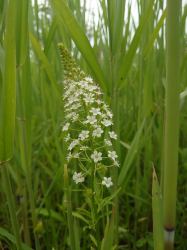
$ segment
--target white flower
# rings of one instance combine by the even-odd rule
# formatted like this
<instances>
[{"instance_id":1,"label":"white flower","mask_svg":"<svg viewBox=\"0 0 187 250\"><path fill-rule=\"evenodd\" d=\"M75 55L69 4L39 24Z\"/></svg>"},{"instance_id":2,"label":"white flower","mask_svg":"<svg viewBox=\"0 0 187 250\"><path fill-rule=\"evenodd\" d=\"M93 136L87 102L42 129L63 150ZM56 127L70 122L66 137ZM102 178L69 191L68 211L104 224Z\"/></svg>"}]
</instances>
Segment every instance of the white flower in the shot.
<instances>
[{"instance_id":1,"label":"white flower","mask_svg":"<svg viewBox=\"0 0 187 250\"><path fill-rule=\"evenodd\" d=\"M108 188L113 185L113 183L111 177L106 178L108 177L104 177L102 183L102 185L106 186Z\"/></svg>"},{"instance_id":2,"label":"white flower","mask_svg":"<svg viewBox=\"0 0 187 250\"><path fill-rule=\"evenodd\" d=\"M96 100L96 103L98 104L102 104L105 103L101 100Z\"/></svg>"},{"instance_id":3,"label":"white flower","mask_svg":"<svg viewBox=\"0 0 187 250\"><path fill-rule=\"evenodd\" d=\"M80 103L76 103L72 105L70 109L73 110L75 110L81 107L81 104Z\"/></svg>"},{"instance_id":4,"label":"white flower","mask_svg":"<svg viewBox=\"0 0 187 250\"><path fill-rule=\"evenodd\" d=\"M115 160L114 159L114 164L115 166L120 167L119 163Z\"/></svg>"},{"instance_id":5,"label":"white flower","mask_svg":"<svg viewBox=\"0 0 187 250\"><path fill-rule=\"evenodd\" d=\"M104 139L106 140L104 140L106 145L108 146L112 146L112 144L110 140Z\"/></svg>"},{"instance_id":6,"label":"white flower","mask_svg":"<svg viewBox=\"0 0 187 250\"><path fill-rule=\"evenodd\" d=\"M84 99L84 100L86 104L93 103L94 101L94 99L92 95L86 95Z\"/></svg>"},{"instance_id":7,"label":"white flower","mask_svg":"<svg viewBox=\"0 0 187 250\"><path fill-rule=\"evenodd\" d=\"M68 150L70 150L71 151L75 146L79 144L79 140L75 139L77 140L72 141L68 148Z\"/></svg>"},{"instance_id":8,"label":"white flower","mask_svg":"<svg viewBox=\"0 0 187 250\"><path fill-rule=\"evenodd\" d=\"M74 95L71 96L68 98L68 103L69 105L74 103L80 100L77 98L76 99Z\"/></svg>"},{"instance_id":9,"label":"white flower","mask_svg":"<svg viewBox=\"0 0 187 250\"><path fill-rule=\"evenodd\" d=\"M67 123L63 126L62 131L67 131L69 129L70 123Z\"/></svg>"},{"instance_id":10,"label":"white flower","mask_svg":"<svg viewBox=\"0 0 187 250\"><path fill-rule=\"evenodd\" d=\"M81 146L80 149L81 151L85 151L89 149L89 147L87 146Z\"/></svg>"},{"instance_id":11,"label":"white flower","mask_svg":"<svg viewBox=\"0 0 187 250\"><path fill-rule=\"evenodd\" d=\"M118 156L117 157L116 151L108 151L108 157L112 159L114 162Z\"/></svg>"},{"instance_id":12,"label":"white flower","mask_svg":"<svg viewBox=\"0 0 187 250\"><path fill-rule=\"evenodd\" d=\"M111 138L116 140L117 138L117 136L115 132L113 131L109 132L110 139Z\"/></svg>"},{"instance_id":13,"label":"white flower","mask_svg":"<svg viewBox=\"0 0 187 250\"><path fill-rule=\"evenodd\" d=\"M86 119L85 123L89 123L93 125L94 124L98 121L97 120L95 116L87 116L87 121Z\"/></svg>"},{"instance_id":14,"label":"white flower","mask_svg":"<svg viewBox=\"0 0 187 250\"><path fill-rule=\"evenodd\" d=\"M87 88L87 90L91 92L97 89L97 87L93 85L89 85Z\"/></svg>"},{"instance_id":15,"label":"white flower","mask_svg":"<svg viewBox=\"0 0 187 250\"><path fill-rule=\"evenodd\" d=\"M79 173L75 172L74 171L73 178L73 179L76 184L84 182L85 179L82 173L80 171Z\"/></svg>"},{"instance_id":16,"label":"white flower","mask_svg":"<svg viewBox=\"0 0 187 250\"><path fill-rule=\"evenodd\" d=\"M102 160L102 153L101 152L97 152L96 149L93 154L92 153L91 157L95 163L96 163Z\"/></svg>"},{"instance_id":17,"label":"white flower","mask_svg":"<svg viewBox=\"0 0 187 250\"><path fill-rule=\"evenodd\" d=\"M92 78L87 76L86 78L85 76L85 81L91 83L93 82L93 79Z\"/></svg>"},{"instance_id":18,"label":"white flower","mask_svg":"<svg viewBox=\"0 0 187 250\"><path fill-rule=\"evenodd\" d=\"M101 114L100 109L101 108L92 108L90 112L94 115L94 116L99 115Z\"/></svg>"},{"instance_id":19,"label":"white flower","mask_svg":"<svg viewBox=\"0 0 187 250\"><path fill-rule=\"evenodd\" d=\"M101 123L106 127L111 126L113 124L111 120L104 119Z\"/></svg>"},{"instance_id":20,"label":"white flower","mask_svg":"<svg viewBox=\"0 0 187 250\"><path fill-rule=\"evenodd\" d=\"M79 153L78 152L74 154L71 156L76 159L79 158Z\"/></svg>"},{"instance_id":21,"label":"white flower","mask_svg":"<svg viewBox=\"0 0 187 250\"><path fill-rule=\"evenodd\" d=\"M68 163L72 157L71 151L69 154L68 152L67 158Z\"/></svg>"},{"instance_id":22,"label":"white flower","mask_svg":"<svg viewBox=\"0 0 187 250\"><path fill-rule=\"evenodd\" d=\"M85 130L83 130L79 135L80 140L82 141L89 137L89 131Z\"/></svg>"},{"instance_id":23,"label":"white flower","mask_svg":"<svg viewBox=\"0 0 187 250\"><path fill-rule=\"evenodd\" d=\"M109 108L110 107L106 104L104 104L103 107L106 112L108 112Z\"/></svg>"},{"instance_id":24,"label":"white flower","mask_svg":"<svg viewBox=\"0 0 187 250\"><path fill-rule=\"evenodd\" d=\"M77 114L75 112L71 112L67 114L66 117L68 119L73 119L71 118L76 117Z\"/></svg>"},{"instance_id":25,"label":"white flower","mask_svg":"<svg viewBox=\"0 0 187 250\"><path fill-rule=\"evenodd\" d=\"M74 122L78 120L79 116L79 114L74 112L74 116L72 118L73 123Z\"/></svg>"},{"instance_id":26,"label":"white flower","mask_svg":"<svg viewBox=\"0 0 187 250\"><path fill-rule=\"evenodd\" d=\"M93 131L93 135L92 133L93 137L101 137L101 136L104 131L100 128L102 127L98 127Z\"/></svg>"},{"instance_id":27,"label":"white flower","mask_svg":"<svg viewBox=\"0 0 187 250\"><path fill-rule=\"evenodd\" d=\"M112 120L113 115L108 109L107 113L108 117L110 117Z\"/></svg>"},{"instance_id":28,"label":"white flower","mask_svg":"<svg viewBox=\"0 0 187 250\"><path fill-rule=\"evenodd\" d=\"M80 81L79 86L84 87L82 88L87 88L88 87L88 83L85 81Z\"/></svg>"},{"instance_id":29,"label":"white flower","mask_svg":"<svg viewBox=\"0 0 187 250\"><path fill-rule=\"evenodd\" d=\"M64 139L65 142L68 142L70 139L70 134L68 132L68 134Z\"/></svg>"}]
</instances>

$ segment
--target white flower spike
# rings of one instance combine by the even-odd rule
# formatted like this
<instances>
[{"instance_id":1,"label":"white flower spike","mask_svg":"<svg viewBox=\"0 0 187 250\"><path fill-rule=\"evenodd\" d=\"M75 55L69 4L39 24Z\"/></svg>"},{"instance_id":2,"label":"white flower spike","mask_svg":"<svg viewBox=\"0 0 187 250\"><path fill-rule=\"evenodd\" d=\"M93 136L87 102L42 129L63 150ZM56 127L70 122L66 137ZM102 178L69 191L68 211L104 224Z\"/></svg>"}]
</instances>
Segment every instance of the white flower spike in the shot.
<instances>
[{"instance_id":1,"label":"white flower spike","mask_svg":"<svg viewBox=\"0 0 187 250\"><path fill-rule=\"evenodd\" d=\"M113 124L113 115L109 107L105 102L103 98L103 94L100 88L91 77L88 77L78 66L65 47L61 44L59 45L64 71L64 76L63 80L64 88L63 98L64 104L64 109L65 123L62 128L64 140L67 147L67 154L66 159L69 166L70 167L70 161L76 159L76 172L70 168L71 173L73 176L73 180L76 184L84 182L85 178L93 178L93 172L94 172L96 181L97 181L108 188L113 185L112 178L102 176L108 174L109 170L108 166L112 167L119 166L117 159L117 154L113 148L113 140L117 140L117 135L111 128Z\"/></svg>"}]
</instances>

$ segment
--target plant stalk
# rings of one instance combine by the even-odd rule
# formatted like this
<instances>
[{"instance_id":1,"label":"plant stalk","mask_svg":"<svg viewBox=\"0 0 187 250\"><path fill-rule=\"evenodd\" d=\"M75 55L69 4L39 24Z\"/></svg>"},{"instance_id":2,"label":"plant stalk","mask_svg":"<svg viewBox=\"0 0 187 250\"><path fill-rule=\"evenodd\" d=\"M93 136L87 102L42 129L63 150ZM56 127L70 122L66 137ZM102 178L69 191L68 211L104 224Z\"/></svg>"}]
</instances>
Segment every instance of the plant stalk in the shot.
<instances>
[{"instance_id":1,"label":"plant stalk","mask_svg":"<svg viewBox=\"0 0 187 250\"><path fill-rule=\"evenodd\" d=\"M178 164L178 150L179 128L179 84L180 42L179 33L180 35L180 0L173 1L167 0L167 8L166 31L166 86L165 109L165 131L164 154L164 178L163 195L164 237L164 242L165 250L172 250L174 243L175 224L176 216L176 204L177 186Z\"/></svg>"},{"instance_id":2,"label":"plant stalk","mask_svg":"<svg viewBox=\"0 0 187 250\"><path fill-rule=\"evenodd\" d=\"M76 250L75 242L74 225L72 213L71 193L71 187L69 185L69 181L67 165L65 163L64 168L64 184L65 198L64 202L67 209L67 217L69 233L70 240L70 244L71 250Z\"/></svg>"}]
</instances>

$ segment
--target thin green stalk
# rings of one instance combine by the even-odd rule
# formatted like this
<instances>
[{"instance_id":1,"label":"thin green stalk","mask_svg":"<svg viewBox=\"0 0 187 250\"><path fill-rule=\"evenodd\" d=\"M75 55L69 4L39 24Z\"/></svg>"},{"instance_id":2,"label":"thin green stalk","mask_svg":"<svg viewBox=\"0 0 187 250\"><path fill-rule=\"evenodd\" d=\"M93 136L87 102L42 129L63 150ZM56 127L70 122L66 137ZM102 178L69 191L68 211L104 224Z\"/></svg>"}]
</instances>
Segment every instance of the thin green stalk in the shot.
<instances>
[{"instance_id":1,"label":"thin green stalk","mask_svg":"<svg viewBox=\"0 0 187 250\"><path fill-rule=\"evenodd\" d=\"M15 11L16 7L16 1L12 0L14 1L9 1L7 8L6 21L5 27L4 42L4 49L5 53L4 64L4 72L2 90L1 96L0 111L0 163L5 162L12 158L14 147L14 138L15 124L16 102L16 50L15 25L16 15Z\"/></svg>"},{"instance_id":2,"label":"thin green stalk","mask_svg":"<svg viewBox=\"0 0 187 250\"><path fill-rule=\"evenodd\" d=\"M7 199L9 212L14 235L15 235L16 246L17 250L22 250L21 241L19 233L19 226L16 214L16 209L15 202L12 189L9 175L9 171L8 171L6 163L5 165L4 163L2 171L4 182L5 191Z\"/></svg>"},{"instance_id":3,"label":"thin green stalk","mask_svg":"<svg viewBox=\"0 0 187 250\"><path fill-rule=\"evenodd\" d=\"M179 19L180 15L180 1L175 1L167 0L167 10L166 33L166 46L167 50L166 55L166 91L165 106L165 133L164 156L164 187L163 204L164 236L164 240L165 250L169 250L173 249L174 241L175 226L176 214L176 203L177 185L178 163L178 148L179 126L179 67L180 59L179 61L180 49L180 36L179 38L180 30L180 23Z\"/></svg>"},{"instance_id":4,"label":"thin green stalk","mask_svg":"<svg viewBox=\"0 0 187 250\"><path fill-rule=\"evenodd\" d=\"M108 18L109 36L109 58L110 80L110 89L112 97L111 104L114 116L114 128L118 136L118 140L115 144L116 151L120 158L120 146L119 142L120 132L120 121L119 116L120 118L119 109L119 92L117 78L117 64L119 56L119 52L121 47L122 41L122 37L124 21L125 5L125 1L111 0L113 1L107 1ZM119 210L119 203L117 195L114 200L113 211L113 217L114 239L116 244L118 244L118 240ZM118 169L115 169L113 172L114 179L117 184L118 173ZM116 191L118 187L115 184L114 190ZM118 33L118 39L115 38Z\"/></svg>"},{"instance_id":5,"label":"thin green stalk","mask_svg":"<svg viewBox=\"0 0 187 250\"><path fill-rule=\"evenodd\" d=\"M70 244L71 250L76 250L75 242L74 226L72 212L71 194L71 189L69 185L69 181L67 165L64 165L64 184L65 198L64 202L67 209L67 215L68 227L70 240Z\"/></svg>"}]
</instances>

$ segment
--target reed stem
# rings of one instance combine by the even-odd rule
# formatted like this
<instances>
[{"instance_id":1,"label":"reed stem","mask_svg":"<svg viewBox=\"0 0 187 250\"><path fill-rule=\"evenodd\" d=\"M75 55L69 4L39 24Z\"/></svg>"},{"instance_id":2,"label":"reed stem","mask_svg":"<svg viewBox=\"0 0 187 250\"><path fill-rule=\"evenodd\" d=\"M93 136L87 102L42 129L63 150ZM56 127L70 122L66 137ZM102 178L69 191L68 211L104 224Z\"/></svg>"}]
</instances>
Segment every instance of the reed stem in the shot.
<instances>
[{"instance_id":1,"label":"reed stem","mask_svg":"<svg viewBox=\"0 0 187 250\"><path fill-rule=\"evenodd\" d=\"M164 178L163 195L164 237L164 242L165 250L169 250L173 249L174 241L175 224L176 216L176 203L177 185L178 163L178 148L179 126L179 68L180 42L179 33L180 27L179 23L180 9L180 1L175 1L167 0L167 9L166 32L166 86L165 109L165 133L164 156Z\"/></svg>"}]
</instances>

